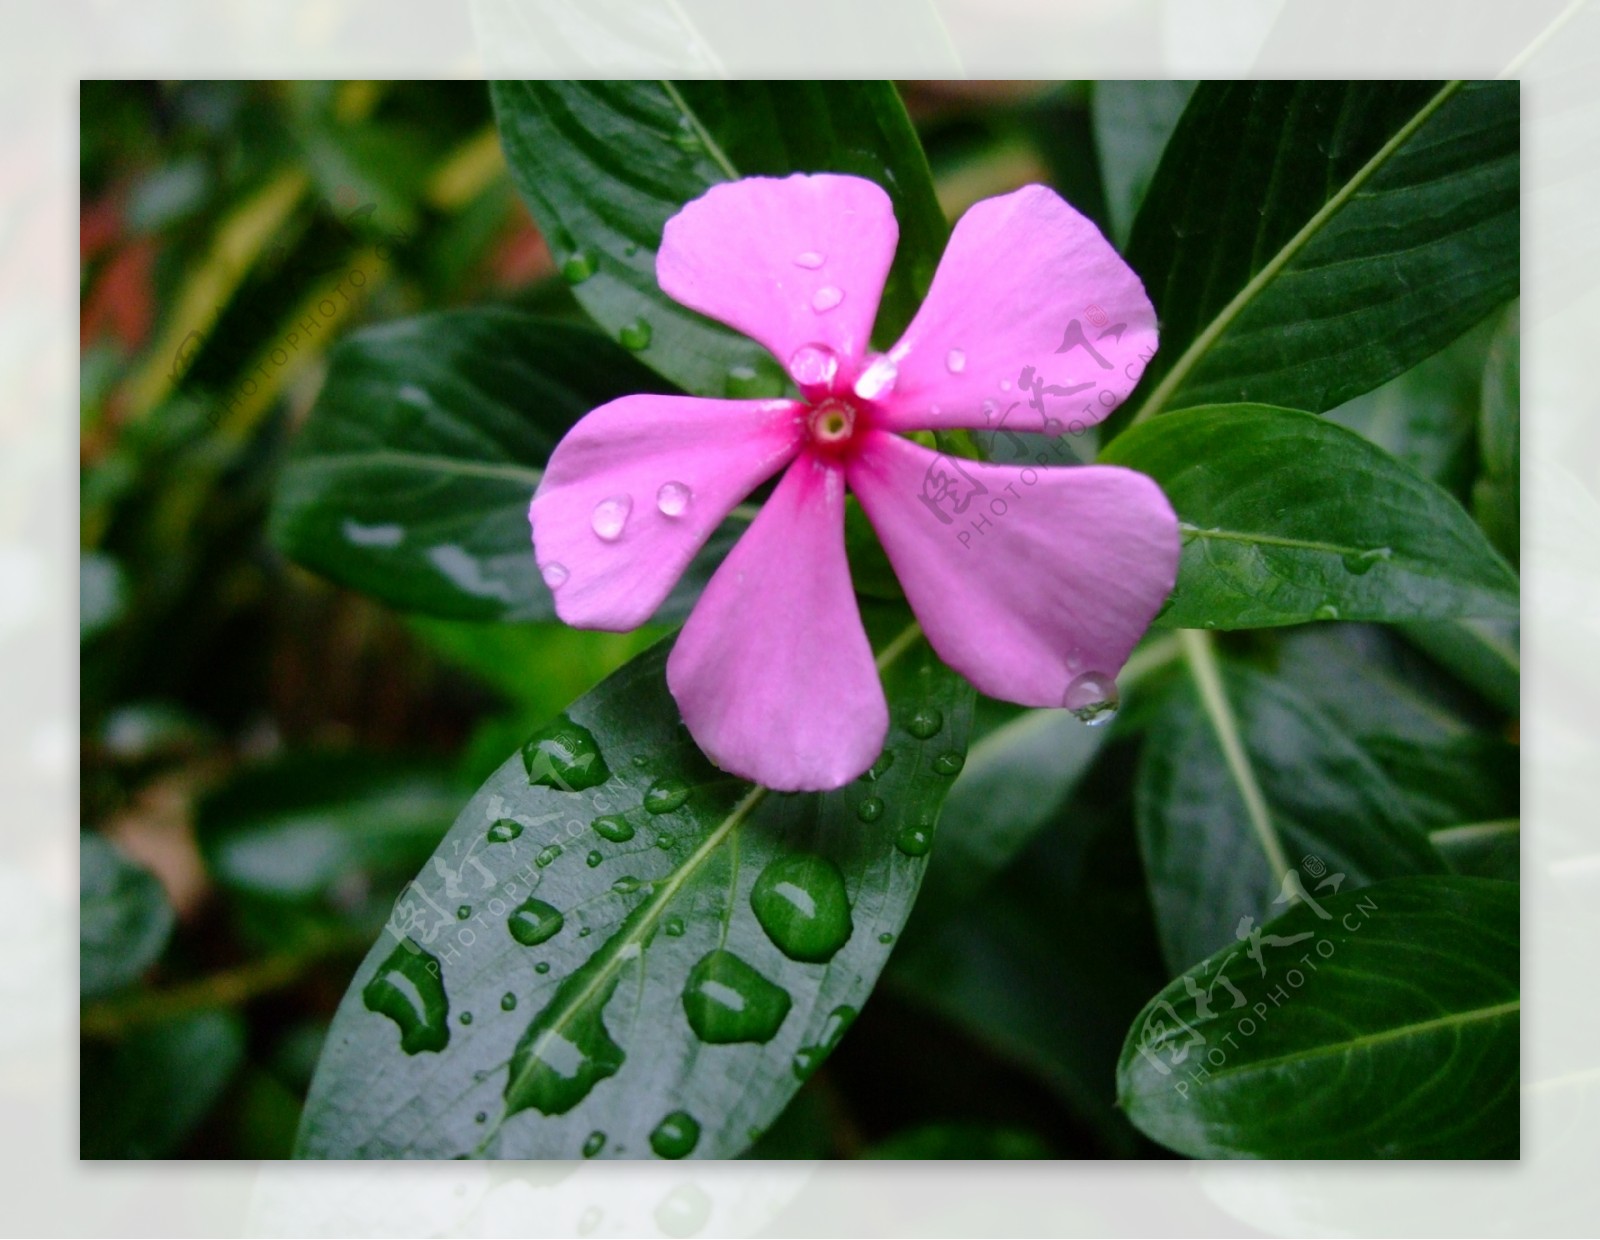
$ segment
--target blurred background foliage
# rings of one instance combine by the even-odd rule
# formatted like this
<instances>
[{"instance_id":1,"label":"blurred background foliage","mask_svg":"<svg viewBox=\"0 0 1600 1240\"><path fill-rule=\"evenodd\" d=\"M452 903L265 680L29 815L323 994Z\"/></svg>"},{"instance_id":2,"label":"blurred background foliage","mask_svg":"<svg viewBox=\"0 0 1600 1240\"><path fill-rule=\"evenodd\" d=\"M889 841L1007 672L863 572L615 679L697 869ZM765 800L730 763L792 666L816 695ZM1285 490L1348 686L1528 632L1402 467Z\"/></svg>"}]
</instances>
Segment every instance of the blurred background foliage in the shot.
<instances>
[{"instance_id":1,"label":"blurred background foliage","mask_svg":"<svg viewBox=\"0 0 1600 1240\"><path fill-rule=\"evenodd\" d=\"M290 565L265 537L268 504L288 445L316 396L331 345L356 327L434 308L504 303L583 320L508 177L482 83L84 83L81 101L81 347L83 980L82 1150L85 1157L286 1157L327 1021L402 884L424 864L471 791L531 731L663 633L587 634L551 624L483 625L402 615ZM961 892L959 857L934 866L903 948L849 1037L751 1154L762 1157L974 1158L1163 1156L1113 1106L1115 1061L1131 1019L1167 979L1134 832L1134 771L1143 697L1136 691L1109 739L1062 744L1059 778L1014 791L1019 839L1044 824L984 892ZM1050 183L1120 243L1189 90L1186 84L907 84L901 88L950 219L979 199L1035 180ZM1484 513L1496 544L1514 558L1517 532L1495 492L1515 476L1515 448L1493 447L1493 400L1480 382L1492 349L1515 348L1495 318L1406 375L1332 413ZM1385 687L1335 676L1319 704L1360 724L1362 694L1440 678L1439 667L1375 628L1325 626L1298 644L1239 633L1228 648L1243 662L1381 668ZM1506 761L1493 668L1457 640L1418 630L1417 640L1481 691L1459 688L1458 732ZM953 800L994 794L981 738L1011 718L1000 709L985 723ZM1439 806L1427 826L1500 817L1504 786L1488 806ZM1152 658L1143 683L1157 684L1172 668Z\"/></svg>"}]
</instances>

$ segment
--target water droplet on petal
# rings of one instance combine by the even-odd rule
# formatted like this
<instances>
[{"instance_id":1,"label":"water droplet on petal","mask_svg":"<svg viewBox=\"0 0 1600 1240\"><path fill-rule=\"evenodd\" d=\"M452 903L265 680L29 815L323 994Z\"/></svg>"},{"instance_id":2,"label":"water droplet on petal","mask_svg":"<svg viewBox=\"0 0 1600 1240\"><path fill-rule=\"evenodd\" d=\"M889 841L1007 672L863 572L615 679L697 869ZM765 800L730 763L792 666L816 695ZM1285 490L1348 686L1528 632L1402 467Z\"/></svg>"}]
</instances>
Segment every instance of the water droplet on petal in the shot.
<instances>
[{"instance_id":1,"label":"water droplet on petal","mask_svg":"<svg viewBox=\"0 0 1600 1240\"><path fill-rule=\"evenodd\" d=\"M855 395L865 400L876 400L892 391L898 377L897 364L887 355L881 355L870 363L857 380L854 386Z\"/></svg>"},{"instance_id":2,"label":"water droplet on petal","mask_svg":"<svg viewBox=\"0 0 1600 1240\"><path fill-rule=\"evenodd\" d=\"M938 733L943 725L943 715L937 708L923 707L916 711L906 725L911 735L919 739L929 739Z\"/></svg>"},{"instance_id":3,"label":"water droplet on petal","mask_svg":"<svg viewBox=\"0 0 1600 1240\"><path fill-rule=\"evenodd\" d=\"M686 781L673 777L665 777L654 782L644 794L644 806L650 813L659 815L671 812L682 806L687 800L690 794L690 789Z\"/></svg>"},{"instance_id":4,"label":"water droplet on petal","mask_svg":"<svg viewBox=\"0 0 1600 1240\"><path fill-rule=\"evenodd\" d=\"M441 1052L449 1042L447 998L443 987L439 960L408 938L400 942L362 990L363 1004L368 1010L389 1017L400 1029L402 1051L411 1056L423 1051Z\"/></svg>"},{"instance_id":5,"label":"water droplet on petal","mask_svg":"<svg viewBox=\"0 0 1600 1240\"><path fill-rule=\"evenodd\" d=\"M947 353L946 362L947 370L953 374L958 374L965 370L966 356L963 350L957 349L952 349Z\"/></svg>"},{"instance_id":6,"label":"water droplet on petal","mask_svg":"<svg viewBox=\"0 0 1600 1240\"><path fill-rule=\"evenodd\" d=\"M798 384L807 387L824 386L832 382L838 370L838 357L827 345L809 344L799 347L791 357L789 363L790 374Z\"/></svg>"},{"instance_id":7,"label":"water droplet on petal","mask_svg":"<svg viewBox=\"0 0 1600 1240\"><path fill-rule=\"evenodd\" d=\"M652 1150L660 1157L666 1159L680 1159L688 1155L695 1148L701 1133L701 1125L688 1113L680 1110L671 1113L664 1117L651 1133L649 1139Z\"/></svg>"},{"instance_id":8,"label":"water droplet on petal","mask_svg":"<svg viewBox=\"0 0 1600 1240\"><path fill-rule=\"evenodd\" d=\"M884 803L881 798L873 796L865 798L857 807L857 816L861 821L871 823L881 817L884 810Z\"/></svg>"},{"instance_id":9,"label":"water droplet on petal","mask_svg":"<svg viewBox=\"0 0 1600 1240\"><path fill-rule=\"evenodd\" d=\"M620 329L619 342L626 348L633 351L641 351L648 347L653 337L653 329L649 322L641 318L636 318Z\"/></svg>"},{"instance_id":10,"label":"water droplet on petal","mask_svg":"<svg viewBox=\"0 0 1600 1240\"><path fill-rule=\"evenodd\" d=\"M657 508L665 517L674 518L681 516L686 510L692 497L691 489L684 483L669 480L660 487L657 494Z\"/></svg>"},{"instance_id":11,"label":"water droplet on petal","mask_svg":"<svg viewBox=\"0 0 1600 1240\"><path fill-rule=\"evenodd\" d=\"M760 925L774 944L793 960L820 964L831 958L849 939L853 929L851 908L843 875L834 862L817 854L799 853L775 859L765 867L751 890L750 903Z\"/></svg>"},{"instance_id":12,"label":"water droplet on petal","mask_svg":"<svg viewBox=\"0 0 1600 1240\"><path fill-rule=\"evenodd\" d=\"M541 900L531 898L526 900L512 912L507 922L509 933L519 943L525 946L537 946L554 937L563 927L564 917L560 910Z\"/></svg>"},{"instance_id":13,"label":"water droplet on petal","mask_svg":"<svg viewBox=\"0 0 1600 1240\"><path fill-rule=\"evenodd\" d=\"M593 511L591 522L594 533L604 541L612 542L621 537L632 507L631 496L623 495L607 498L597 503Z\"/></svg>"},{"instance_id":14,"label":"water droplet on petal","mask_svg":"<svg viewBox=\"0 0 1600 1240\"><path fill-rule=\"evenodd\" d=\"M1114 679L1096 672L1090 672L1077 677L1069 684L1063 699L1063 706L1082 722L1091 726L1100 726L1110 721L1116 715L1120 702L1120 695Z\"/></svg>"},{"instance_id":15,"label":"water droplet on petal","mask_svg":"<svg viewBox=\"0 0 1600 1240\"><path fill-rule=\"evenodd\" d=\"M681 998L691 1028L702 1041L713 1044L769 1041L777 1032L791 1008L791 996L734 953L719 949L706 954L691 970Z\"/></svg>"},{"instance_id":16,"label":"water droplet on petal","mask_svg":"<svg viewBox=\"0 0 1600 1240\"><path fill-rule=\"evenodd\" d=\"M823 266L826 260L824 255L815 251L806 251L796 256L794 261L797 266L807 269L816 270Z\"/></svg>"},{"instance_id":17,"label":"water droplet on petal","mask_svg":"<svg viewBox=\"0 0 1600 1240\"><path fill-rule=\"evenodd\" d=\"M818 313L825 313L837 307L844 299L844 293L837 286L825 285L817 290L813 295L811 303L813 310Z\"/></svg>"},{"instance_id":18,"label":"water droplet on petal","mask_svg":"<svg viewBox=\"0 0 1600 1240\"><path fill-rule=\"evenodd\" d=\"M562 564L552 561L542 566L540 571L546 586L553 591L557 589L567 581L569 576L568 570Z\"/></svg>"}]
</instances>

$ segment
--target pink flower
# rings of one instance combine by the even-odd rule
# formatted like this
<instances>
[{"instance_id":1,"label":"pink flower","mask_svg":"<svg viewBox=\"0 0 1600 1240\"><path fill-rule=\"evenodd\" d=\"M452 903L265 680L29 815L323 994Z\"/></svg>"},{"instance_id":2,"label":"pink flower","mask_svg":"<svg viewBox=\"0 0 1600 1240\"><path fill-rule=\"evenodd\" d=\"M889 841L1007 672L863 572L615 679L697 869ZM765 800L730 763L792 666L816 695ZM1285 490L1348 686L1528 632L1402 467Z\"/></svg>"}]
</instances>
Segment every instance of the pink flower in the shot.
<instances>
[{"instance_id":1,"label":"pink flower","mask_svg":"<svg viewBox=\"0 0 1600 1240\"><path fill-rule=\"evenodd\" d=\"M1033 707L1081 706L1111 682L1174 584L1179 547L1176 519L1161 490L1146 476L1118 467L1005 465L948 458L905 437L908 431L951 428L1063 432L1100 420L1130 392L1157 345L1154 311L1138 279L1094 226L1049 189L1035 185L976 204L957 222L924 304L898 343L884 355L869 353L869 336L899 234L889 198L875 182L833 174L724 182L688 204L666 224L656 268L661 288L679 302L745 333L786 364L804 399L730 400L634 394L585 415L554 451L530 509L536 555L562 620L580 627L625 631L647 621L716 526L760 483L783 470L773 494L708 583L667 661L667 683L696 742L721 769L779 790L832 790L862 774L881 752L889 726L886 700L853 593L843 542L846 488L860 499L933 650L984 694ZM1071 459L1049 440L1035 440L1036 461Z\"/></svg>"}]
</instances>

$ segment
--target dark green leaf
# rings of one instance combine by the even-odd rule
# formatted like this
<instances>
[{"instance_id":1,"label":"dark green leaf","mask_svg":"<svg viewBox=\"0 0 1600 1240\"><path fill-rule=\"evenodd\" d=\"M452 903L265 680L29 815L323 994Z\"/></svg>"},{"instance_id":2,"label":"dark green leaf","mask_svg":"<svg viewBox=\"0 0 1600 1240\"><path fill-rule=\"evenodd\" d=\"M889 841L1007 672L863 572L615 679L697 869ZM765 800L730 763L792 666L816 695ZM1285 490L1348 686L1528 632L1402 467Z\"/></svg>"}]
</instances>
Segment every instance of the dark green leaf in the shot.
<instances>
[{"instance_id":1,"label":"dark green leaf","mask_svg":"<svg viewBox=\"0 0 1600 1240\"><path fill-rule=\"evenodd\" d=\"M1429 356L1516 293L1519 279L1519 96L1516 82L1284 82L1207 83L1197 88L1151 183L1128 245L1129 261L1145 282L1163 323L1161 349L1146 375L1141 413L1227 401L1259 401L1321 412L1381 383Z\"/></svg>"},{"instance_id":2,"label":"dark green leaf","mask_svg":"<svg viewBox=\"0 0 1600 1240\"><path fill-rule=\"evenodd\" d=\"M528 82L497 82L490 88L511 172L581 304L611 336L638 345L641 359L686 390L706 396L775 395L786 389L786 375L761 347L668 299L657 286L654 261L666 220L715 183L745 176L834 171L879 181L894 202L901 240L880 311L878 332L892 338L913 314L941 253L946 232L923 153L894 88L885 82Z\"/></svg>"},{"instance_id":3,"label":"dark green leaf","mask_svg":"<svg viewBox=\"0 0 1600 1240\"><path fill-rule=\"evenodd\" d=\"M1467 620L1436 622L1413 622L1397 626L1406 639L1460 677L1502 710L1514 715L1520 712L1520 623L1514 618L1504 620Z\"/></svg>"},{"instance_id":4,"label":"dark green leaf","mask_svg":"<svg viewBox=\"0 0 1600 1240\"><path fill-rule=\"evenodd\" d=\"M1408 800L1372 757L1329 716L1289 685L1242 667L1218 667L1207 638L1186 633L1195 685L1176 687L1163 717L1152 727L1145 744L1137 784L1139 837L1167 963L1176 971L1206 956L1272 916L1296 885L1337 890L1400 875L1443 871L1444 863L1430 845Z\"/></svg>"},{"instance_id":5,"label":"dark green leaf","mask_svg":"<svg viewBox=\"0 0 1600 1240\"><path fill-rule=\"evenodd\" d=\"M114 558L104 553L86 552L80 557L80 641L86 641L109 629L120 619L125 610L127 589L123 570Z\"/></svg>"},{"instance_id":6,"label":"dark green leaf","mask_svg":"<svg viewBox=\"0 0 1600 1240\"><path fill-rule=\"evenodd\" d=\"M1456 877L1403 878L1299 904L1263 929L1258 961L1237 944L1196 966L1154 998L1132 1027L1118 1069L1118 1099L1134 1123L1154 1139L1194 1158L1516 1158L1518 1151L1519 1011L1519 900L1515 884Z\"/></svg>"},{"instance_id":7,"label":"dark green leaf","mask_svg":"<svg viewBox=\"0 0 1600 1240\"><path fill-rule=\"evenodd\" d=\"M938 809L953 778L939 757L964 754L971 691L905 633L882 648L892 719L890 739L874 775L829 795L774 795L716 772L692 746L664 684L665 645L643 655L573 706L567 716L536 736L477 793L420 877L404 892L386 933L362 965L336 1017L308 1104L298 1152L308 1157L572 1157L733 1156L769 1124L854 1018L911 909Z\"/></svg>"},{"instance_id":8,"label":"dark green leaf","mask_svg":"<svg viewBox=\"0 0 1600 1240\"><path fill-rule=\"evenodd\" d=\"M662 389L659 381L624 352L591 332L502 309L455 310L387 324L355 334L334 350L327 379L281 479L273 515L273 537L290 556L316 571L401 608L459 620L551 619L554 604L534 565L527 514L544 462L565 431L589 409L625 393ZM732 539L718 535L663 607L663 615L680 616Z\"/></svg>"},{"instance_id":9,"label":"dark green leaf","mask_svg":"<svg viewBox=\"0 0 1600 1240\"><path fill-rule=\"evenodd\" d=\"M975 1124L928 1124L896 1134L869 1148L863 1157L884 1160L1035 1160L1052 1158L1052 1152L1048 1144L1035 1134L1018 1129Z\"/></svg>"},{"instance_id":10,"label":"dark green leaf","mask_svg":"<svg viewBox=\"0 0 1600 1240\"><path fill-rule=\"evenodd\" d=\"M1125 243L1147 189L1168 142L1196 86L1191 81L1164 81L1110 80L1094 84L1092 110L1095 140L1111 221L1113 238L1119 245Z\"/></svg>"},{"instance_id":11,"label":"dark green leaf","mask_svg":"<svg viewBox=\"0 0 1600 1240\"><path fill-rule=\"evenodd\" d=\"M1493 341L1483 377L1481 423L1479 445L1482 469L1473 491L1474 511L1493 544L1513 563L1518 563L1520 544L1520 331L1518 307L1513 306L1503 319Z\"/></svg>"},{"instance_id":12,"label":"dark green leaf","mask_svg":"<svg viewBox=\"0 0 1600 1240\"><path fill-rule=\"evenodd\" d=\"M1134 428L1110 444L1100 459L1146 472L1162 486L1182 522L1184 545L1178 584L1161 622L1177 627L1234 629L1336 619L1395 620L1516 614L1518 580L1455 500L1354 433L1305 413L1254 405L1224 405L1183 411Z\"/></svg>"},{"instance_id":13,"label":"dark green leaf","mask_svg":"<svg viewBox=\"0 0 1600 1240\"><path fill-rule=\"evenodd\" d=\"M85 997L99 996L132 984L161 955L174 926L174 912L158 880L97 833L80 832L80 993Z\"/></svg>"},{"instance_id":14,"label":"dark green leaf","mask_svg":"<svg viewBox=\"0 0 1600 1240\"><path fill-rule=\"evenodd\" d=\"M113 1046L91 1043L82 1052L80 1099L80 1156L86 1159L146 1159L170 1156L208 1114L242 1062L245 1043L244 1023L233 1013L208 1011L137 1032Z\"/></svg>"},{"instance_id":15,"label":"dark green leaf","mask_svg":"<svg viewBox=\"0 0 1600 1240\"><path fill-rule=\"evenodd\" d=\"M1430 840L1455 873L1518 882L1520 875L1520 820L1516 818L1469 823L1438 829L1430 832Z\"/></svg>"}]
</instances>

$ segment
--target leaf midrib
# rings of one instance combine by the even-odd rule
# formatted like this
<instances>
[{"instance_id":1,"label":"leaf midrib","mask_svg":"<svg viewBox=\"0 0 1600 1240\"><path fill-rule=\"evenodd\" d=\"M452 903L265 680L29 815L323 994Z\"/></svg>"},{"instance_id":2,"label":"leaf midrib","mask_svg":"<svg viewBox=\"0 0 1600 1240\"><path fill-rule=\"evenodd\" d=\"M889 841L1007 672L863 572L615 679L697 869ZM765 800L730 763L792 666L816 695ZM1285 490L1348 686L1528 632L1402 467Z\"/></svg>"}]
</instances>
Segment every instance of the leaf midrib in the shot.
<instances>
[{"instance_id":1,"label":"leaf midrib","mask_svg":"<svg viewBox=\"0 0 1600 1240\"><path fill-rule=\"evenodd\" d=\"M632 932L615 934L601 950L609 955L601 960L591 979L565 1005L526 1057L523 1074L515 1080L509 1079L502 1096L508 1098L539 1062L542 1049L567 1028L569 1022L612 978L623 962L625 949L631 944L642 944L672 899L717 849L743 823L770 792L765 786L753 785L725 818L669 877L656 885L652 896L641 905ZM874 661L880 675L911 646L922 631L915 620L886 644ZM504 1109L499 1119L480 1144L480 1151L510 1117ZM578 968L587 968L593 958Z\"/></svg>"},{"instance_id":2,"label":"leaf midrib","mask_svg":"<svg viewBox=\"0 0 1600 1240\"><path fill-rule=\"evenodd\" d=\"M1130 428L1158 413L1230 325L1319 232L1464 83L1459 80L1449 81L1312 215L1296 234L1248 281L1192 341L1129 422Z\"/></svg>"}]
</instances>

